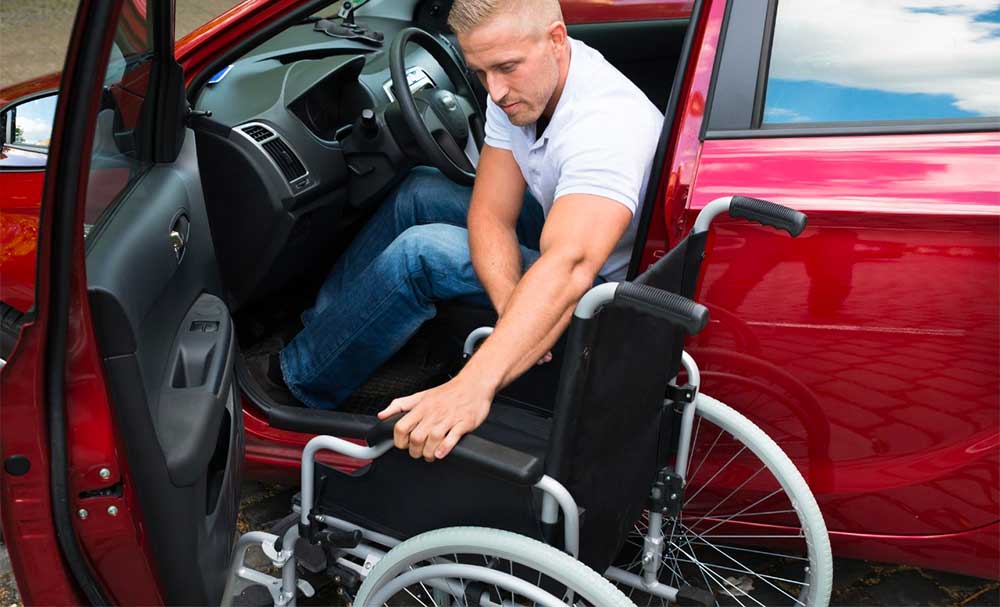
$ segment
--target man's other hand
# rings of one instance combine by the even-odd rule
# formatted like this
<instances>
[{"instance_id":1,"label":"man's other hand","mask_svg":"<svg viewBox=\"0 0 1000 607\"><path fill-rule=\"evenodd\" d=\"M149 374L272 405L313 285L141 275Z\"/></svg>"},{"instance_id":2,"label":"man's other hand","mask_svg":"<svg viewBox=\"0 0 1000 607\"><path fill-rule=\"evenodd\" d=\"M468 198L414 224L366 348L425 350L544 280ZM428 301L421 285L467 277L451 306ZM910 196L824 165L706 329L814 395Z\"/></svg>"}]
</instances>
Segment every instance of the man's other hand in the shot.
<instances>
[{"instance_id":1,"label":"man's other hand","mask_svg":"<svg viewBox=\"0 0 1000 607\"><path fill-rule=\"evenodd\" d=\"M493 392L474 385L459 376L442 385L407 397L396 399L385 409L378 414L379 419L385 419L399 413L406 413L394 426L394 443L397 448L406 449L414 459L422 458L429 462L446 457L465 434L478 428L485 420L491 407Z\"/></svg>"}]
</instances>

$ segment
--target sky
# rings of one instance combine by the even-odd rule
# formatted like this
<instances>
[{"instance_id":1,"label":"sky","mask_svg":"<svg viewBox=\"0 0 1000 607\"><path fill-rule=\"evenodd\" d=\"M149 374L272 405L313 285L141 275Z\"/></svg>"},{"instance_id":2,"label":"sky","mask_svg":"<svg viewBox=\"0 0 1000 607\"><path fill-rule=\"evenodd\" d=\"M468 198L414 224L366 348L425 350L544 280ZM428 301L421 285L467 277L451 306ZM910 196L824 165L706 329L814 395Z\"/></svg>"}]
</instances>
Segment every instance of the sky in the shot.
<instances>
[{"instance_id":1,"label":"sky","mask_svg":"<svg viewBox=\"0 0 1000 607\"><path fill-rule=\"evenodd\" d=\"M17 106L16 126L22 131L22 143L33 145L48 146L54 116L57 97L54 95L36 99Z\"/></svg>"},{"instance_id":2,"label":"sky","mask_svg":"<svg viewBox=\"0 0 1000 607\"><path fill-rule=\"evenodd\" d=\"M1000 0L783 0L779 2L765 105L764 123L785 123L978 117L1000 116Z\"/></svg>"}]
</instances>

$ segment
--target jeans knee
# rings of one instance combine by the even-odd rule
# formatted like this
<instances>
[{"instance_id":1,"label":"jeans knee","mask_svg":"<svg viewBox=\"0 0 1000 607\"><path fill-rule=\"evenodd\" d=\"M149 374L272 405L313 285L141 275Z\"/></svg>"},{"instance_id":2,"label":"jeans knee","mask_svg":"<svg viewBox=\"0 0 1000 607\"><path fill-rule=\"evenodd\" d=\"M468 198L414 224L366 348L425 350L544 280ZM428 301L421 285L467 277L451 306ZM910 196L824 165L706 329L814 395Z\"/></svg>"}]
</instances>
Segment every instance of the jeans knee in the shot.
<instances>
[{"instance_id":1,"label":"jeans knee","mask_svg":"<svg viewBox=\"0 0 1000 607\"><path fill-rule=\"evenodd\" d=\"M468 246L468 233L466 229L444 224L426 224L412 227L403 232L394 242L388 252L396 257L400 268L405 267L410 279L414 281L419 290L431 297L439 297L468 282L477 283Z\"/></svg>"}]
</instances>

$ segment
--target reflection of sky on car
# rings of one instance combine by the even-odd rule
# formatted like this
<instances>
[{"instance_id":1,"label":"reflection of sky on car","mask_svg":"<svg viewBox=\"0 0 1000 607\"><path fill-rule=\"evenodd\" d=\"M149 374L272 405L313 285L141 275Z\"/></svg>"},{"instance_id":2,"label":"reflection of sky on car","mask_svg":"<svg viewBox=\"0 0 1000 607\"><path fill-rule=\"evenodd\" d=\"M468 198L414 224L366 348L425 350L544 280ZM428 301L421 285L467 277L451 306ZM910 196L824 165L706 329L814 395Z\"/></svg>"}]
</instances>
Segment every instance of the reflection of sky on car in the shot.
<instances>
[{"instance_id":1,"label":"reflection of sky on car","mask_svg":"<svg viewBox=\"0 0 1000 607\"><path fill-rule=\"evenodd\" d=\"M1000 0L781 0L778 8L764 112L764 123L783 123L903 120L1000 116Z\"/></svg>"},{"instance_id":2,"label":"reflection of sky on car","mask_svg":"<svg viewBox=\"0 0 1000 607\"><path fill-rule=\"evenodd\" d=\"M48 147L57 99L56 94L30 101L17 106L16 126L21 132L21 136L17 142L29 145L43 146Z\"/></svg>"}]
</instances>

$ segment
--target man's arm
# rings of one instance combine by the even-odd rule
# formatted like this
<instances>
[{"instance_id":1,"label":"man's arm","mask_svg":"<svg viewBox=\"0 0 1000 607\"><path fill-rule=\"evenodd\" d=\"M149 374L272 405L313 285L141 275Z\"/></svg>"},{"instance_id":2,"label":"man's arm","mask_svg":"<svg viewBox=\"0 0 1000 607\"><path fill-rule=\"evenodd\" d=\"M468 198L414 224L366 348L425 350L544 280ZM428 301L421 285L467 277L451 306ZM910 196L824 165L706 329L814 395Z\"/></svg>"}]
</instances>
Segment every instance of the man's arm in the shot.
<instances>
[{"instance_id":1,"label":"man's arm","mask_svg":"<svg viewBox=\"0 0 1000 607\"><path fill-rule=\"evenodd\" d=\"M502 316L510 297L522 275L522 262L516 230L516 223L522 207L526 185L519 167L509 150L483 145L468 216L469 242L472 264L498 314Z\"/></svg>"},{"instance_id":2,"label":"man's arm","mask_svg":"<svg viewBox=\"0 0 1000 607\"><path fill-rule=\"evenodd\" d=\"M408 448L411 456L431 460L445 457L464 434L476 428L485 420L496 392L529 368L552 346L569 323L574 308L584 293L590 289L600 269L629 225L631 213L628 208L610 199L586 194L570 194L557 199L547 218L541 241L541 256L518 283L494 332L457 376L444 385L395 401L378 416L383 419L400 412L408 412L395 426L395 445L400 448Z\"/></svg>"}]
</instances>

